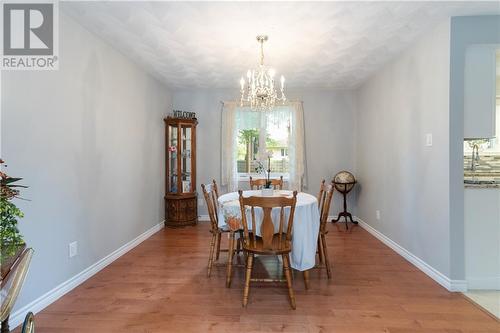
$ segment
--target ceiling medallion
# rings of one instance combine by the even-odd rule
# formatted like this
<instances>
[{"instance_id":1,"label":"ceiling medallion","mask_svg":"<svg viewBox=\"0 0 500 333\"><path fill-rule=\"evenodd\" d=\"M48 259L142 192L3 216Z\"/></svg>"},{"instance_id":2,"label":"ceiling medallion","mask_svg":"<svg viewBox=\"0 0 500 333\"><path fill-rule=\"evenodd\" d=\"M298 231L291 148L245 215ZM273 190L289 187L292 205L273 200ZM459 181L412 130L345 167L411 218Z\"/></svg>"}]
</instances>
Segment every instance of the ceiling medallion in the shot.
<instances>
[{"instance_id":1,"label":"ceiling medallion","mask_svg":"<svg viewBox=\"0 0 500 333\"><path fill-rule=\"evenodd\" d=\"M247 71L247 83L243 77L240 80L241 93L240 106L250 106L253 110L260 111L267 111L272 110L277 102L285 103L286 97L284 93L284 85L285 79L283 75L281 75L280 80L281 85L279 98L274 82L275 70L264 66L264 55L263 48L264 42L268 40L268 35L257 35L257 40L260 44L261 51L260 64L258 68Z\"/></svg>"}]
</instances>

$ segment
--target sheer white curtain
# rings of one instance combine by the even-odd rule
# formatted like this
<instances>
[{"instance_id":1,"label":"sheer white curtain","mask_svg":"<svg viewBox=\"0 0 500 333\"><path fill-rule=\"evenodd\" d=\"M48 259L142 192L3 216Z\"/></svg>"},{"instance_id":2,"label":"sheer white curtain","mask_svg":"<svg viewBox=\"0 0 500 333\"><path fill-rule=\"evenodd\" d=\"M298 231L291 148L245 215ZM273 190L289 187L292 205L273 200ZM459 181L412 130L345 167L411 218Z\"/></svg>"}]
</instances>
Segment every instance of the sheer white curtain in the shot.
<instances>
[{"instance_id":1,"label":"sheer white curtain","mask_svg":"<svg viewBox=\"0 0 500 333\"><path fill-rule=\"evenodd\" d=\"M222 185L227 186L228 191L235 191L238 187L237 158L237 141L238 131L242 129L256 128L260 129L259 142L259 150L262 150L261 155L265 155L265 142L270 123L279 124L286 126L290 125L290 131L288 143L289 167L289 177L288 181L290 189L301 191L306 184L305 173L305 148L304 125L303 107L302 102L290 102L285 105L275 107L272 111L266 112L255 112L247 107L240 107L238 102L223 102L222 115L222 140L221 144L222 166Z\"/></svg>"},{"instance_id":2,"label":"sheer white curtain","mask_svg":"<svg viewBox=\"0 0 500 333\"><path fill-rule=\"evenodd\" d=\"M221 184L227 187L228 192L236 191L238 188L238 180L237 165L236 161L237 157L237 130L236 117L238 102L223 102L222 110L221 129Z\"/></svg>"},{"instance_id":3,"label":"sheer white curtain","mask_svg":"<svg viewBox=\"0 0 500 333\"><path fill-rule=\"evenodd\" d=\"M290 174L289 179L290 184L289 185L290 189L302 191L303 187L307 185L307 180L305 174L306 165L305 154L305 139L303 102L290 102L288 104L291 114L291 126L289 144Z\"/></svg>"}]
</instances>

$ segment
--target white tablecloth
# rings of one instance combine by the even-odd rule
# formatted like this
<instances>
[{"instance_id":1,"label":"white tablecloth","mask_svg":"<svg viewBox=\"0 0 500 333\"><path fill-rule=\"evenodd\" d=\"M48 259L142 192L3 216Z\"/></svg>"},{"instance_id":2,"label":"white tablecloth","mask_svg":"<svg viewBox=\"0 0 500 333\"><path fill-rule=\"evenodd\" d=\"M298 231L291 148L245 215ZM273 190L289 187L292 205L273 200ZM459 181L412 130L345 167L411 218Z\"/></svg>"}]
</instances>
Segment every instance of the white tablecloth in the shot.
<instances>
[{"instance_id":1,"label":"white tablecloth","mask_svg":"<svg viewBox=\"0 0 500 333\"><path fill-rule=\"evenodd\" d=\"M316 197L306 193L298 193L293 223L292 236L291 266L295 269L302 271L310 269L315 266L315 259L320 222L319 217L318 205ZM229 215L241 217L241 211L239 205L239 194L236 192L232 192L220 196L218 200L220 205L219 214L219 227L223 228L227 228L225 218ZM273 209L272 217L275 228L276 233L279 227L279 209ZM262 209L255 209L257 233L259 232L262 219ZM244 197L255 196L261 196L261 190L256 190L252 191L243 191ZM275 191L275 195L292 195L292 191ZM247 215L247 220L251 227L250 215ZM289 209L286 212L286 221L288 221Z\"/></svg>"}]
</instances>

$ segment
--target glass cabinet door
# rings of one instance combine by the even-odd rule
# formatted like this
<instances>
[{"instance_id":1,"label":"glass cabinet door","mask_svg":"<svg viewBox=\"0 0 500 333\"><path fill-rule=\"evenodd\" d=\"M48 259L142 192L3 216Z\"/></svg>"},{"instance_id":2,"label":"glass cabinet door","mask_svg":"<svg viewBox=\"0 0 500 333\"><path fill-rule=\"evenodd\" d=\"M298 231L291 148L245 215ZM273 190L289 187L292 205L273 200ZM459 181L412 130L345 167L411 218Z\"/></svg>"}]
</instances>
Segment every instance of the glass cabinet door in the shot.
<instances>
[{"instance_id":1,"label":"glass cabinet door","mask_svg":"<svg viewBox=\"0 0 500 333\"><path fill-rule=\"evenodd\" d=\"M192 187L191 179L192 165L191 155L192 149L192 129L191 125L181 125L181 169L182 173L181 178L181 186L180 193L186 193L193 192Z\"/></svg>"},{"instance_id":2,"label":"glass cabinet door","mask_svg":"<svg viewBox=\"0 0 500 333\"><path fill-rule=\"evenodd\" d=\"M178 145L178 129L177 125L168 125L168 161L169 187L168 191L174 193L178 191L178 161L177 156L179 148Z\"/></svg>"}]
</instances>

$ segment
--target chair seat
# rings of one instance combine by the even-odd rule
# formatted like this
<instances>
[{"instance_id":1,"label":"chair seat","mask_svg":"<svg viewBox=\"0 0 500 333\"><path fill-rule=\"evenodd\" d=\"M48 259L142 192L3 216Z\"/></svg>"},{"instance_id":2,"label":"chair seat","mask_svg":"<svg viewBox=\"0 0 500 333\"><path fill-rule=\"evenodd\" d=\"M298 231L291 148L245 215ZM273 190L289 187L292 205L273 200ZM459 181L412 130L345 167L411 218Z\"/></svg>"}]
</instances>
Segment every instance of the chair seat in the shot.
<instances>
[{"instance_id":1,"label":"chair seat","mask_svg":"<svg viewBox=\"0 0 500 333\"><path fill-rule=\"evenodd\" d=\"M281 245L280 242L279 234L273 235L272 244L273 250L264 248L263 239L257 235L255 245L252 241L248 244L243 244L244 250L251 253L260 254L266 254L270 255L290 253L291 251L291 242L286 240L286 234L284 233L282 234ZM253 238L252 232L249 238L251 241Z\"/></svg>"}]
</instances>

